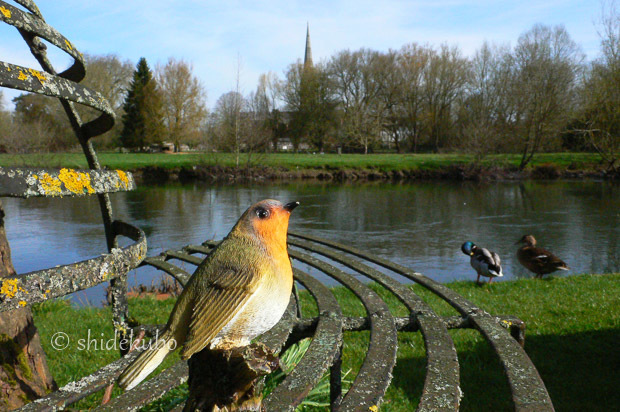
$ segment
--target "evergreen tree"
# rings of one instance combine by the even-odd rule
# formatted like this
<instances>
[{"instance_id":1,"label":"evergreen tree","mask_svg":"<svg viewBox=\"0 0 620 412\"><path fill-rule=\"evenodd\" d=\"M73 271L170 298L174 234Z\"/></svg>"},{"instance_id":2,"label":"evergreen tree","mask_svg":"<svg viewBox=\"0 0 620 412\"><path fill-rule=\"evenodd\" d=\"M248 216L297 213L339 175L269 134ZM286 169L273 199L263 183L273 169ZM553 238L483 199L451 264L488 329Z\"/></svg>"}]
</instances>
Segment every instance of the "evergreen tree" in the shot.
<instances>
[{"instance_id":1,"label":"evergreen tree","mask_svg":"<svg viewBox=\"0 0 620 412\"><path fill-rule=\"evenodd\" d=\"M141 148L148 144L161 141L163 134L162 99L155 80L149 68L145 58L141 58L138 63L124 103L123 128L119 138L122 146L129 148Z\"/></svg>"}]
</instances>

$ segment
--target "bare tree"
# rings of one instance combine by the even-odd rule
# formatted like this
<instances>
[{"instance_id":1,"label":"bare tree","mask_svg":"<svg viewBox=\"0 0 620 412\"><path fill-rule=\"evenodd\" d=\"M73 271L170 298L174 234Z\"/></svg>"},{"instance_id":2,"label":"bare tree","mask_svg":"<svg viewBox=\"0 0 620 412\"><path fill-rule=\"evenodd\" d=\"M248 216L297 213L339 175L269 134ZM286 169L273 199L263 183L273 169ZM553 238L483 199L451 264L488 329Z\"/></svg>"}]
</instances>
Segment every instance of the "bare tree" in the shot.
<instances>
[{"instance_id":1,"label":"bare tree","mask_svg":"<svg viewBox=\"0 0 620 412\"><path fill-rule=\"evenodd\" d=\"M381 102L379 98L379 86L374 75L375 67L378 62L378 53L367 49L363 49L353 52L346 50L337 53L331 60L328 68L335 94L342 112L342 120L341 127L348 138L357 144L361 144L364 149L364 153L368 153L369 145L379 137L381 128L380 114L382 110L376 106Z\"/></svg>"},{"instance_id":2,"label":"bare tree","mask_svg":"<svg viewBox=\"0 0 620 412\"><path fill-rule=\"evenodd\" d=\"M239 132L239 124L240 114L244 107L245 103L243 96L239 93L235 91L231 91L224 94L217 100L214 111L215 119L214 130L216 147L224 151L235 152L240 149Z\"/></svg>"},{"instance_id":3,"label":"bare tree","mask_svg":"<svg viewBox=\"0 0 620 412\"><path fill-rule=\"evenodd\" d=\"M284 136L286 131L286 126L283 114L279 109L281 96L283 87L282 83L272 71L259 76L258 84L255 94L249 100L254 101L253 105L257 111L264 118L265 124L269 132L269 137L272 143L272 147L273 151L277 151L278 147L278 140Z\"/></svg>"},{"instance_id":4,"label":"bare tree","mask_svg":"<svg viewBox=\"0 0 620 412\"><path fill-rule=\"evenodd\" d=\"M157 66L156 73L157 82L162 93L164 120L167 130L167 136L175 145L177 152L181 143L194 143L200 140L202 129L206 121L207 114L206 103L206 91L198 79L192 73L192 66L187 62L170 58L165 66Z\"/></svg>"},{"instance_id":5,"label":"bare tree","mask_svg":"<svg viewBox=\"0 0 620 412\"><path fill-rule=\"evenodd\" d=\"M117 115L117 119L121 119L124 112L123 105L126 93L133 74L133 64L128 60L123 60L117 55L107 55L99 56L86 54L85 59L86 75L83 84L101 93L108 101L110 105ZM122 127L122 122L117 121L112 129L94 139L94 143L99 146L110 147L116 143L115 140L119 134ZM90 120L101 114L92 109L77 105L79 111L85 121Z\"/></svg>"},{"instance_id":6,"label":"bare tree","mask_svg":"<svg viewBox=\"0 0 620 412\"><path fill-rule=\"evenodd\" d=\"M468 63L467 59L463 58L459 49L442 44L438 52L432 51L429 56L429 61L423 73L423 112L427 124L429 136L435 151L439 151L440 146L444 144L447 135L453 124L453 104L463 92L467 79L467 71Z\"/></svg>"},{"instance_id":7,"label":"bare tree","mask_svg":"<svg viewBox=\"0 0 620 412\"><path fill-rule=\"evenodd\" d=\"M583 58L579 48L571 38L563 26L550 27L536 24L532 29L521 35L513 53L515 68L512 90L515 110L514 120L516 131L522 146L522 156L519 168L523 169L546 142L558 134L564 127L573 104L576 90L575 78L577 69Z\"/></svg>"},{"instance_id":8,"label":"bare tree","mask_svg":"<svg viewBox=\"0 0 620 412\"><path fill-rule=\"evenodd\" d=\"M461 100L459 115L459 123L460 147L476 155L477 160L481 160L488 153L497 151L504 136L503 119L505 115L504 102L506 97L505 82L505 56L509 55L510 51L507 47L496 47L485 42L475 54L471 61L469 76L465 92Z\"/></svg>"},{"instance_id":9,"label":"bare tree","mask_svg":"<svg viewBox=\"0 0 620 412\"><path fill-rule=\"evenodd\" d=\"M601 14L601 29L599 33L601 40L601 56L592 63L587 74L582 91L583 107L581 111L581 122L584 126L579 132L584 134L592 147L599 153L609 169L618 169L617 163L620 150L620 14L615 2L604 4Z\"/></svg>"},{"instance_id":10,"label":"bare tree","mask_svg":"<svg viewBox=\"0 0 620 412\"><path fill-rule=\"evenodd\" d=\"M402 121L404 133L409 141L410 148L413 152L417 152L418 145L424 126L422 109L423 105L423 75L428 65L430 57L431 49L412 43L401 48L398 57L398 68L401 79L402 85L401 105L403 113L403 117Z\"/></svg>"},{"instance_id":11,"label":"bare tree","mask_svg":"<svg viewBox=\"0 0 620 412\"><path fill-rule=\"evenodd\" d=\"M85 59L86 75L83 84L97 91L106 97L110 105L116 110L120 110L122 107L127 88L132 77L134 66L129 60L122 60L119 56L111 54L99 56L85 54Z\"/></svg>"},{"instance_id":12,"label":"bare tree","mask_svg":"<svg viewBox=\"0 0 620 412\"><path fill-rule=\"evenodd\" d=\"M403 149L402 140L406 137L405 112L403 103L404 97L404 90L406 86L403 80L398 62L399 56L397 52L391 50L386 53L377 55L373 73L378 89L377 98L378 102L377 107L380 110L378 114L381 125L381 132L388 135L396 150L399 154Z\"/></svg>"}]
</instances>

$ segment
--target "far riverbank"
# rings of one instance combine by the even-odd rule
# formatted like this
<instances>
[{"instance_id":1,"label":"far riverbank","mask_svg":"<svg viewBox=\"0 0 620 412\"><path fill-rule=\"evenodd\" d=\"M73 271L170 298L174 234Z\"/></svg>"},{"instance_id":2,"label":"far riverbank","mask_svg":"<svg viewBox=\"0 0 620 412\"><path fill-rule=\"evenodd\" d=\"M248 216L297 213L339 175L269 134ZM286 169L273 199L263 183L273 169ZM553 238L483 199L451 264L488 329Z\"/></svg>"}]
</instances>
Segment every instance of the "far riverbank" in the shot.
<instances>
[{"instance_id":1,"label":"far riverbank","mask_svg":"<svg viewBox=\"0 0 620 412\"><path fill-rule=\"evenodd\" d=\"M533 179L582 179L586 178L617 179L618 173L606 169L599 155L591 153L545 153L536 155L524 170L519 170L520 154L489 155L481 159L465 154L293 154L285 153L253 154L241 153L239 158L230 153L199 153L195 152L171 154L157 153L117 153L103 152L99 154L101 165L111 169L119 169L132 172L138 183L153 183L203 181L219 181L230 182L243 181L316 179L329 181L404 180L470 180L475 181ZM87 168L84 156L79 153L51 153L18 155L0 154L0 166L54 167Z\"/></svg>"}]
</instances>

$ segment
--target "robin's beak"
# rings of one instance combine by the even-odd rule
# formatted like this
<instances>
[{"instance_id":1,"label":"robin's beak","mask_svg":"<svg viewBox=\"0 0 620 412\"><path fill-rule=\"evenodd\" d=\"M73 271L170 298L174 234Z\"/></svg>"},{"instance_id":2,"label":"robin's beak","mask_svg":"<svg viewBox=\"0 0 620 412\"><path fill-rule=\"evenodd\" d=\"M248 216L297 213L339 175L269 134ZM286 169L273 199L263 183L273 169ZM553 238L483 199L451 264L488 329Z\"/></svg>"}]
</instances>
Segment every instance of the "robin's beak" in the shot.
<instances>
[{"instance_id":1,"label":"robin's beak","mask_svg":"<svg viewBox=\"0 0 620 412\"><path fill-rule=\"evenodd\" d=\"M520 239L513 244L516 245L517 245L523 242L523 239Z\"/></svg>"},{"instance_id":2,"label":"robin's beak","mask_svg":"<svg viewBox=\"0 0 620 412\"><path fill-rule=\"evenodd\" d=\"M297 201L293 202L290 202L284 205L283 208L290 213L293 209L294 210L300 203Z\"/></svg>"},{"instance_id":3,"label":"robin's beak","mask_svg":"<svg viewBox=\"0 0 620 412\"><path fill-rule=\"evenodd\" d=\"M474 254L474 252L470 252L470 256L473 256Z\"/></svg>"}]
</instances>

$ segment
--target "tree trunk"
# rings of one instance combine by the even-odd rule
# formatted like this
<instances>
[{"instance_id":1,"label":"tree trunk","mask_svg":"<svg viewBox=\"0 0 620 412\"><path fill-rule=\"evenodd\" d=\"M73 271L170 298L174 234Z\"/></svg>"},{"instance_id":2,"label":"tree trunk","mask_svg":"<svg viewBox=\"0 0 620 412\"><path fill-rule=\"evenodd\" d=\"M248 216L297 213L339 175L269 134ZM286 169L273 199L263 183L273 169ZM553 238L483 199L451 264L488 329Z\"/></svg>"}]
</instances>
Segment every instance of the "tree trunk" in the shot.
<instances>
[{"instance_id":1,"label":"tree trunk","mask_svg":"<svg viewBox=\"0 0 620 412\"><path fill-rule=\"evenodd\" d=\"M58 388L57 387L48 369L45 354L41 346L40 338L34 324L30 307L0 313L0 409L15 409ZM10 250L4 227L4 212L0 201L0 278L15 276L15 271L11 262Z\"/></svg>"}]
</instances>

